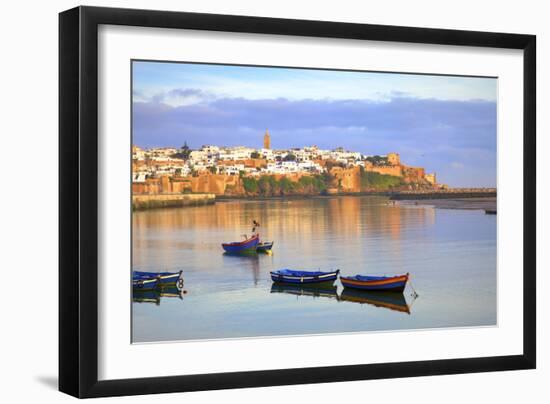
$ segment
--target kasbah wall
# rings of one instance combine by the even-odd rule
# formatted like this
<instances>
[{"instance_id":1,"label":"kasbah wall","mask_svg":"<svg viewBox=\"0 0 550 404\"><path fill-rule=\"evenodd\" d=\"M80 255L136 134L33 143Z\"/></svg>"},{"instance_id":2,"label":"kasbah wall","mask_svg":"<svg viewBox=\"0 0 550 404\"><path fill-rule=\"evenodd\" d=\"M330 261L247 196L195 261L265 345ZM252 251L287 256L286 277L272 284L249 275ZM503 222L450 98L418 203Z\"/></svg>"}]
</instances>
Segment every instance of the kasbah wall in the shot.
<instances>
[{"instance_id":1,"label":"kasbah wall","mask_svg":"<svg viewBox=\"0 0 550 404\"><path fill-rule=\"evenodd\" d=\"M395 153L388 153L388 166L375 166L366 161L365 171L370 172L376 172L383 175L388 175L400 177L407 183L422 183L435 185L435 174L426 175L424 168L407 166L401 163L399 154ZM333 167L330 172L338 183L342 192L361 192L361 188L360 167L355 167L346 169L339 167Z\"/></svg>"},{"instance_id":2,"label":"kasbah wall","mask_svg":"<svg viewBox=\"0 0 550 404\"><path fill-rule=\"evenodd\" d=\"M239 195L245 193L239 176L233 175L223 175L206 173L195 177L175 177L163 176L159 178L149 178L144 183L132 183L132 190L133 194L179 194L188 192L197 193L212 193L217 195L232 194Z\"/></svg>"},{"instance_id":3,"label":"kasbah wall","mask_svg":"<svg viewBox=\"0 0 550 404\"><path fill-rule=\"evenodd\" d=\"M193 193L212 193L218 195L228 195L239 196L245 193L241 178L236 175L213 174L208 171L195 176L177 177L163 176L159 178L150 178L142 183L133 183L132 190L133 194L179 194L188 192ZM398 153L388 153L388 166L375 166L369 163L365 165L365 171L376 172L380 174L401 177L406 183L430 183L435 184L435 176L425 174L424 168L408 166L401 164ZM360 167L344 168L336 166L330 169L330 173L335 177L334 186L343 192L361 192L361 184ZM252 160L243 161L247 166L260 167L265 166L266 161L258 158L256 162ZM309 174L299 173L294 173L285 176L292 181L298 181L300 177ZM284 175L274 175L278 180ZM326 164L323 160L322 165Z\"/></svg>"}]
</instances>

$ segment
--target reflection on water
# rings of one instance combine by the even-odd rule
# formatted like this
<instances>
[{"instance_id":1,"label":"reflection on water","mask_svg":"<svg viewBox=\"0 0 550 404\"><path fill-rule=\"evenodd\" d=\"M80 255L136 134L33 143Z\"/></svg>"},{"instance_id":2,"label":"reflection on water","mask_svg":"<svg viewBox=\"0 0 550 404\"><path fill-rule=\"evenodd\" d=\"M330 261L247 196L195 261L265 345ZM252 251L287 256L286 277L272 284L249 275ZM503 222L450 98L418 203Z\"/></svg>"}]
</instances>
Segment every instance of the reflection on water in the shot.
<instances>
[{"instance_id":1,"label":"reflection on water","mask_svg":"<svg viewBox=\"0 0 550 404\"><path fill-rule=\"evenodd\" d=\"M297 296L325 297L332 298L338 298L336 286L331 283L312 284L306 285L283 284L281 283L273 283L271 289L271 293L285 293Z\"/></svg>"},{"instance_id":2,"label":"reflection on water","mask_svg":"<svg viewBox=\"0 0 550 404\"><path fill-rule=\"evenodd\" d=\"M340 296L340 300L343 301L362 304L369 304L376 307L385 308L396 311L410 314L410 307L402 293L395 292L369 291L355 290L347 288L343 290L342 294Z\"/></svg>"},{"instance_id":3,"label":"reflection on water","mask_svg":"<svg viewBox=\"0 0 550 404\"><path fill-rule=\"evenodd\" d=\"M160 289L143 289L133 288L133 293L132 298L134 303L153 303L159 306L162 298L178 298L181 300L183 299L183 295L187 291L179 289L175 286L171 286L169 287L164 287Z\"/></svg>"},{"instance_id":4,"label":"reflection on water","mask_svg":"<svg viewBox=\"0 0 550 404\"><path fill-rule=\"evenodd\" d=\"M347 288L342 290L338 295L338 288L336 284L304 285L297 285L273 283L271 289L271 293L285 293L297 296L332 298L339 302L345 302L361 304L368 304L373 306L410 314L410 307L403 293L393 292L356 290ZM415 297L411 297L410 300L414 301Z\"/></svg>"},{"instance_id":5,"label":"reflection on water","mask_svg":"<svg viewBox=\"0 0 550 404\"><path fill-rule=\"evenodd\" d=\"M223 255L223 264L228 267L234 266L236 265L244 268L248 268L250 272L253 276L254 285L257 285L260 278L260 265L259 261L260 255L254 252L249 252L236 254L232 254L224 252Z\"/></svg>"},{"instance_id":6,"label":"reflection on water","mask_svg":"<svg viewBox=\"0 0 550 404\"><path fill-rule=\"evenodd\" d=\"M133 213L133 270L174 271L182 269L188 294L182 299L165 299L160 306L133 304L133 338L134 342L193 339L285 335L460 326L494 325L496 321L496 218L481 211L446 210L419 206L390 206L384 197L335 197L304 199L218 202L214 205L191 208L160 209ZM281 268L321 270L341 269L342 275L366 274L387 275L409 272L420 295L408 317L402 315L409 310L406 302L381 296L355 296L342 288L312 291L307 289L294 290L272 284L269 272ZM260 221L262 239L275 241L272 255L260 254L237 256L224 254L220 243L241 239L241 234L250 232L252 220ZM344 304L351 302L368 304Z\"/></svg>"}]
</instances>

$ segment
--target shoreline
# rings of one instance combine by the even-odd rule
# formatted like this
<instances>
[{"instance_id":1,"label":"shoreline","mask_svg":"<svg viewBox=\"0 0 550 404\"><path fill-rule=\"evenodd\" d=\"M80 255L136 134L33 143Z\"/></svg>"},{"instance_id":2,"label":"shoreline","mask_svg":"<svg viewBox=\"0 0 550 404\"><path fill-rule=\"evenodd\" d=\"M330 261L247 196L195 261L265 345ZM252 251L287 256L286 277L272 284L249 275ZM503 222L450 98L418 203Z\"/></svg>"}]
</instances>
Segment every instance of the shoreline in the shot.
<instances>
[{"instance_id":1,"label":"shoreline","mask_svg":"<svg viewBox=\"0 0 550 404\"><path fill-rule=\"evenodd\" d=\"M132 211L140 211L154 209L203 206L219 203L246 201L283 201L317 199L327 199L351 196L352 197L388 197L388 204L407 207L420 206L431 206L438 209L484 210L488 213L496 214L496 191L490 190L471 190L467 191L458 189L449 191L424 191L418 192L410 191L397 193L384 191L376 192L366 192L319 194L264 196L253 196L241 195L237 196L206 194L162 194L132 195Z\"/></svg>"},{"instance_id":2,"label":"shoreline","mask_svg":"<svg viewBox=\"0 0 550 404\"><path fill-rule=\"evenodd\" d=\"M199 194L154 194L132 195L132 211L138 211L162 208L172 208L198 206L213 205L216 201L216 197L214 194L203 193Z\"/></svg>"},{"instance_id":3,"label":"shoreline","mask_svg":"<svg viewBox=\"0 0 550 404\"><path fill-rule=\"evenodd\" d=\"M362 197L367 196L380 196L387 197L393 201L437 200L454 199L496 198L496 190L492 189L455 189L457 190L439 191L376 191L354 192L345 192L321 194L316 194L264 196L238 195L233 196L229 195L216 195L216 201L261 200L278 200L321 199L346 196Z\"/></svg>"},{"instance_id":4,"label":"shoreline","mask_svg":"<svg viewBox=\"0 0 550 404\"><path fill-rule=\"evenodd\" d=\"M323 194L284 195L274 196L249 196L245 195L235 196L231 196L225 195L217 196L216 200L217 202L240 201L238 200L248 201L252 201L256 200L260 201L273 200L292 200L315 199L327 199L335 197L350 196L385 196L389 197L391 195L385 192L362 192L360 193L345 193Z\"/></svg>"},{"instance_id":5,"label":"shoreline","mask_svg":"<svg viewBox=\"0 0 550 404\"><path fill-rule=\"evenodd\" d=\"M412 191L393 193L390 197L391 200L399 201L400 200L429 200L452 199L462 199L485 198L496 198L497 194L496 189L454 189L456 190L440 191L419 191L421 192Z\"/></svg>"}]
</instances>

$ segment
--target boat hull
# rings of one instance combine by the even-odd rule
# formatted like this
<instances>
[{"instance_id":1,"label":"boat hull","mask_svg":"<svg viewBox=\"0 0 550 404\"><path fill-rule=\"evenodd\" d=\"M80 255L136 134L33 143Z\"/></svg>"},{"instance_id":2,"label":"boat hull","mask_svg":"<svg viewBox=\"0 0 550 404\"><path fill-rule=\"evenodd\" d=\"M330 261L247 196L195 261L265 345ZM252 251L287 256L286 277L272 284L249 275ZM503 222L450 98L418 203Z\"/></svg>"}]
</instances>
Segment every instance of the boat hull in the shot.
<instances>
[{"instance_id":1,"label":"boat hull","mask_svg":"<svg viewBox=\"0 0 550 404\"><path fill-rule=\"evenodd\" d=\"M297 271L286 271L275 271L271 272L271 278L273 282L291 284L308 284L325 283L334 282L338 276L339 270L331 272Z\"/></svg>"},{"instance_id":2,"label":"boat hull","mask_svg":"<svg viewBox=\"0 0 550 404\"><path fill-rule=\"evenodd\" d=\"M271 251L271 250L273 246L274 242L267 242L263 243L259 243L256 247L256 251L259 252L266 252Z\"/></svg>"},{"instance_id":3,"label":"boat hull","mask_svg":"<svg viewBox=\"0 0 550 404\"><path fill-rule=\"evenodd\" d=\"M359 290L376 291L403 292L408 280L408 274L392 277L376 277L362 276L358 275L354 277L339 277L344 288L359 289Z\"/></svg>"},{"instance_id":4,"label":"boat hull","mask_svg":"<svg viewBox=\"0 0 550 404\"><path fill-rule=\"evenodd\" d=\"M160 286L169 285L173 285L177 284L181 277L183 271L175 272L177 273L171 272L161 272L157 273L153 272L133 271L133 280L146 279L153 279L158 278Z\"/></svg>"},{"instance_id":5,"label":"boat hull","mask_svg":"<svg viewBox=\"0 0 550 404\"><path fill-rule=\"evenodd\" d=\"M137 279L133 279L132 284L132 285L134 289L147 290L153 290L158 288L160 283L158 278L149 279L139 278Z\"/></svg>"},{"instance_id":6,"label":"boat hull","mask_svg":"<svg viewBox=\"0 0 550 404\"><path fill-rule=\"evenodd\" d=\"M235 254L252 251L256 251L256 247L259 242L259 236L257 235L253 237L242 242L224 243L222 244L222 248L228 253Z\"/></svg>"}]
</instances>

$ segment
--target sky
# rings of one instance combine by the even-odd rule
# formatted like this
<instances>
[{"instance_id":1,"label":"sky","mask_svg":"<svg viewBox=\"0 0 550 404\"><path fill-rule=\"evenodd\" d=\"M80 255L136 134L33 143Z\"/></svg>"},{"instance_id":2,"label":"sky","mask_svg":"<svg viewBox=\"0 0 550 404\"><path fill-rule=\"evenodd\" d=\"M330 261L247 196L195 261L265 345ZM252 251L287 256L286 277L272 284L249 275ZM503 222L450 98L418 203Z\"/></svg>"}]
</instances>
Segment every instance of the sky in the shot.
<instances>
[{"instance_id":1,"label":"sky","mask_svg":"<svg viewBox=\"0 0 550 404\"><path fill-rule=\"evenodd\" d=\"M300 69L134 61L132 65L133 143L142 147L181 146L186 142L193 150L205 145L262 147L264 130L270 131L272 148L277 149L315 145L325 150L340 147L370 155L398 152L404 164L426 167L427 172L436 172L439 182L455 187L496 187L496 156L497 78L486 78L305 69Z\"/></svg>"}]
</instances>

